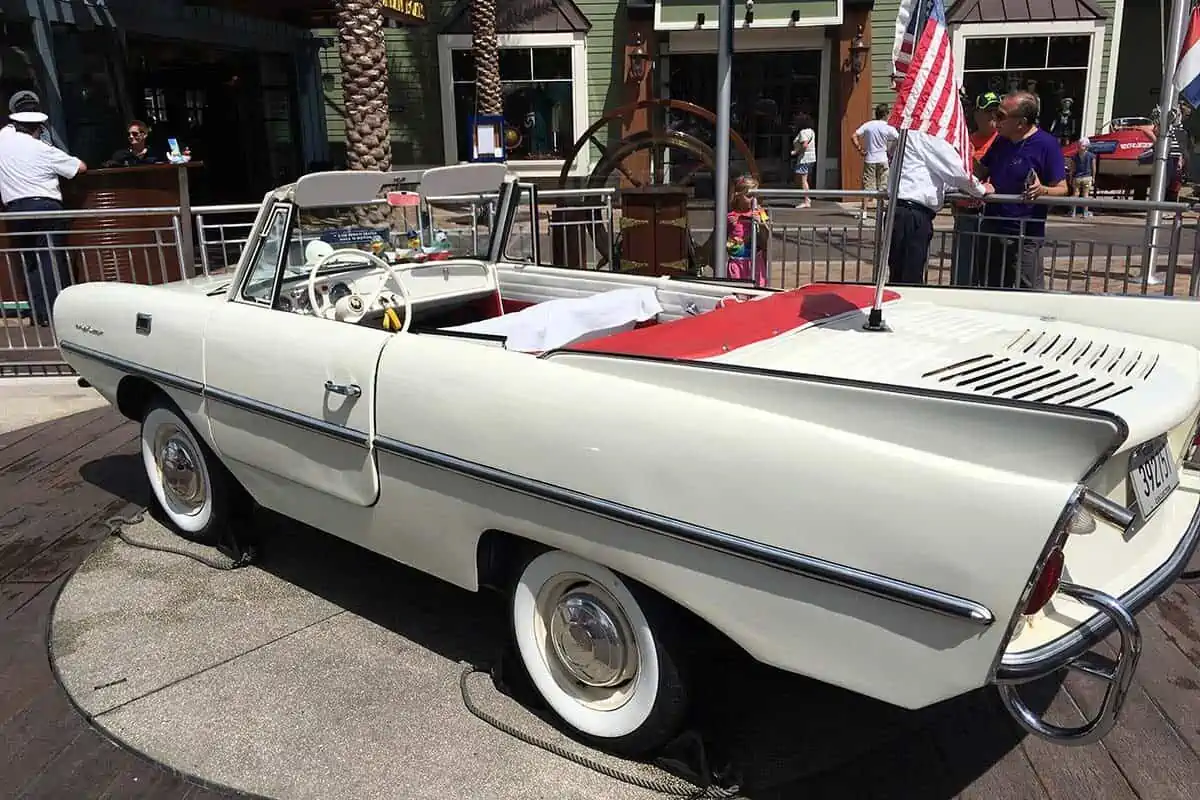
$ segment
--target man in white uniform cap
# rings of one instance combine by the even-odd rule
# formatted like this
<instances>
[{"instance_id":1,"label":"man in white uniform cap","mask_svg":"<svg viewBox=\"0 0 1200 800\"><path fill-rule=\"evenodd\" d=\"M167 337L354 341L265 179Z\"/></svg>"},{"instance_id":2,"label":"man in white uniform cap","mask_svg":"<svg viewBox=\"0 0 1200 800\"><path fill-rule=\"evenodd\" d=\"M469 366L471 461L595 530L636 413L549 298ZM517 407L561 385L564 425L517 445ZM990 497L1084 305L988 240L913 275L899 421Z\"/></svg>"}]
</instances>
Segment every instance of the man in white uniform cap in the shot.
<instances>
[{"instance_id":1,"label":"man in white uniform cap","mask_svg":"<svg viewBox=\"0 0 1200 800\"><path fill-rule=\"evenodd\" d=\"M18 93L10 103L10 125L0 130L0 202L5 212L55 211L63 208L60 178L70 179L87 170L84 162L42 141L40 137L48 117L41 110L33 92ZM18 219L9 222L15 245L21 250L25 268L27 293L36 324L46 326L50 324L52 308L60 288L70 283L60 244L61 236L52 232L63 228L63 219Z\"/></svg>"}]
</instances>

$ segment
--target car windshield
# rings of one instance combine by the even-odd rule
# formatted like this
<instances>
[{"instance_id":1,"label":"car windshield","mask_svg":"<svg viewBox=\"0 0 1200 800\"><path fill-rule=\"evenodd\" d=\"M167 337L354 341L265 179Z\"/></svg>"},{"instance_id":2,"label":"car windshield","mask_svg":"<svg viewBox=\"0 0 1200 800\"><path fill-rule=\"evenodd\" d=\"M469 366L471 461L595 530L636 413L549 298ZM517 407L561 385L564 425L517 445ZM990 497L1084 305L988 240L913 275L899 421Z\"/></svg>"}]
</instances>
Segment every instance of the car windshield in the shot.
<instances>
[{"instance_id":1,"label":"car windshield","mask_svg":"<svg viewBox=\"0 0 1200 800\"><path fill-rule=\"evenodd\" d=\"M413 206L393 207L380 203L371 205L305 208L298 211L291 227L285 263L285 280L310 274L315 265L323 261L319 274L363 267L364 259L352 256L338 257L337 253L351 250L370 253L394 264L453 258L486 258L490 238L488 209L482 202L473 210L470 205L448 209Z\"/></svg>"}]
</instances>

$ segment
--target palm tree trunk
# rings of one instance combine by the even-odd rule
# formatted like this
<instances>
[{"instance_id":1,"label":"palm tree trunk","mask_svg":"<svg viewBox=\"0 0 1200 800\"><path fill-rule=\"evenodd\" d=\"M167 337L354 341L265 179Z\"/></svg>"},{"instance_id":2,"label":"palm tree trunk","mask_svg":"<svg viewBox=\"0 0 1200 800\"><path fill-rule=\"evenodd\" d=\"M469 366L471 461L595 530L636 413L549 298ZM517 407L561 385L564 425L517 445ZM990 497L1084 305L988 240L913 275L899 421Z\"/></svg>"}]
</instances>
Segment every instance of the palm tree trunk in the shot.
<instances>
[{"instance_id":1,"label":"palm tree trunk","mask_svg":"<svg viewBox=\"0 0 1200 800\"><path fill-rule=\"evenodd\" d=\"M496 0L472 0L470 14L476 75L476 113L480 115L502 115L503 99L500 82L498 58L499 50L496 27Z\"/></svg>"},{"instance_id":2,"label":"palm tree trunk","mask_svg":"<svg viewBox=\"0 0 1200 800\"><path fill-rule=\"evenodd\" d=\"M389 123L387 51L380 0L336 0L338 35L346 113L347 137L347 164L350 169L387 171L391 168L391 155Z\"/></svg>"}]
</instances>

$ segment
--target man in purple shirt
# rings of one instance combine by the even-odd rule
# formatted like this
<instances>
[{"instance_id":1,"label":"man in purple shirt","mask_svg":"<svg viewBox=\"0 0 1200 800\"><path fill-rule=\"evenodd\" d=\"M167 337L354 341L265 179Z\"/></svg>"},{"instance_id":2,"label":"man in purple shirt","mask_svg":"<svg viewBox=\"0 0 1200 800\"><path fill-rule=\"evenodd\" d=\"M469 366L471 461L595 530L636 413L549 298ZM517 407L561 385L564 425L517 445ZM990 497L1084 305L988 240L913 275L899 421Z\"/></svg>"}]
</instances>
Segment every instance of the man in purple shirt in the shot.
<instances>
[{"instance_id":1,"label":"man in purple shirt","mask_svg":"<svg viewBox=\"0 0 1200 800\"><path fill-rule=\"evenodd\" d=\"M1068 192L1064 161L1057 138L1037 126L1038 100L1029 92L1015 92L1004 96L996 115L998 135L977 166L978 177L989 182L998 195L1021 195L1026 199L1048 196L1065 196ZM976 281L981 285L995 288L1011 287L1043 289L1044 280L1041 256L1048 205L1019 203L988 203L980 224L980 233L975 260L977 267Z\"/></svg>"}]
</instances>

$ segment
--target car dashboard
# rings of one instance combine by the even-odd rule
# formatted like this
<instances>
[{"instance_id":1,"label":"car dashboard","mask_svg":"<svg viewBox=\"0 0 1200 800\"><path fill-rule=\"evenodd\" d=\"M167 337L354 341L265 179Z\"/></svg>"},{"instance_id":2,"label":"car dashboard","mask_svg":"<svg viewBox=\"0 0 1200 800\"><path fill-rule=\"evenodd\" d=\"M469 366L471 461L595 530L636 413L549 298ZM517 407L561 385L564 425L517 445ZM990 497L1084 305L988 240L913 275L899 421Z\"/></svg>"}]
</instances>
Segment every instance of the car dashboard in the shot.
<instances>
[{"instance_id":1,"label":"car dashboard","mask_svg":"<svg viewBox=\"0 0 1200 800\"><path fill-rule=\"evenodd\" d=\"M396 265L392 268L407 291L402 295L381 268L372 266L342 270L319 276L313 286L319 305L323 308L335 306L341 299L349 297L369 298L382 288L374 308L363 308L360 313L382 312L385 307L402 308L410 304L414 309L439 306L451 302L479 297L497 291L497 280L494 270L482 261L444 261ZM308 290L308 277L297 273L294 278L285 278L275 303L277 309L291 313L314 314Z\"/></svg>"}]
</instances>

